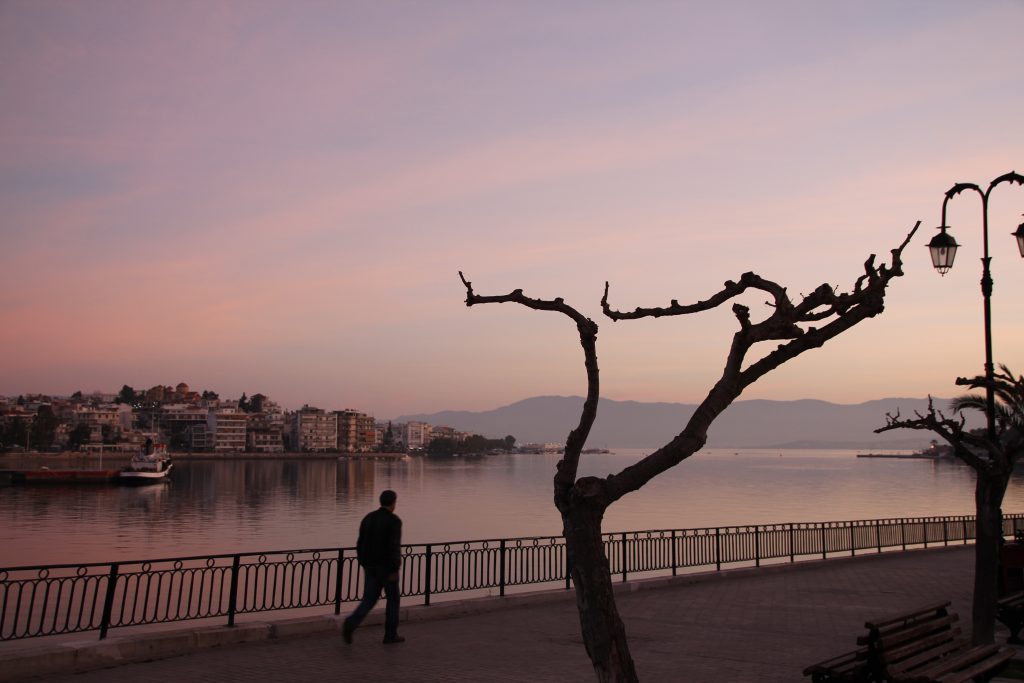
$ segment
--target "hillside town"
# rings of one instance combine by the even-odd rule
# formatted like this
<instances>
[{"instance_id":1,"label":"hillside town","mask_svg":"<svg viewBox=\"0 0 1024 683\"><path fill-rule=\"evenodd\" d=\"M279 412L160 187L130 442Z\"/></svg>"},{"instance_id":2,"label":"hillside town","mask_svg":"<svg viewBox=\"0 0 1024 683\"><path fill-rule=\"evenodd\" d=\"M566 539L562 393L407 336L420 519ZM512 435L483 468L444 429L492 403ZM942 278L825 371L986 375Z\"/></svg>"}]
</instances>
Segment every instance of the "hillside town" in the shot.
<instances>
[{"instance_id":1,"label":"hillside town","mask_svg":"<svg viewBox=\"0 0 1024 683\"><path fill-rule=\"evenodd\" d=\"M223 453L328 453L415 452L427 450L433 441L457 444L484 438L444 426L416 422L396 423L380 421L355 409L327 410L307 405L295 411L283 410L279 404L260 393L235 399L223 399L214 391L195 392L184 381L172 387L158 385L140 392L125 384L118 394L76 392L67 398L33 394L0 398L0 451L39 451L136 452L148 438L167 444L172 451Z\"/></svg>"}]
</instances>

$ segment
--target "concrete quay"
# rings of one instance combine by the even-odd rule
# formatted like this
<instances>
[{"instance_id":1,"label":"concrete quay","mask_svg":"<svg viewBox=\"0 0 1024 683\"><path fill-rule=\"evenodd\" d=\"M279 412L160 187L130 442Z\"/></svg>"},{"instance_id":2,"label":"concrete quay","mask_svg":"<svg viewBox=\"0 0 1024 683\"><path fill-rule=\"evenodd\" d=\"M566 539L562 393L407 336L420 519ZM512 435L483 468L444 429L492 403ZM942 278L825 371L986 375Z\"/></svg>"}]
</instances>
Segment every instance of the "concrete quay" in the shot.
<instances>
[{"instance_id":1,"label":"concrete quay","mask_svg":"<svg viewBox=\"0 0 1024 683\"><path fill-rule=\"evenodd\" d=\"M146 680L152 683L198 681L234 682L343 680L438 683L456 681L532 682L589 682L595 680L579 636L578 618L571 592L557 590L498 598L485 598L403 608L400 632L409 640L401 645L382 645L381 612L372 613L349 646L340 640L340 619L332 616L272 621L247 622L235 627L187 628L138 636L113 636L101 642L89 633L76 642L48 645L43 638L15 651L0 651L0 679L84 683ZM969 629L974 546L955 547L887 553L637 581L618 585L618 599L641 680L648 682L731 683L787 683L801 681L804 666L851 649L865 620L948 598ZM1007 633L1000 626L997 639L1004 643Z\"/></svg>"}]
</instances>

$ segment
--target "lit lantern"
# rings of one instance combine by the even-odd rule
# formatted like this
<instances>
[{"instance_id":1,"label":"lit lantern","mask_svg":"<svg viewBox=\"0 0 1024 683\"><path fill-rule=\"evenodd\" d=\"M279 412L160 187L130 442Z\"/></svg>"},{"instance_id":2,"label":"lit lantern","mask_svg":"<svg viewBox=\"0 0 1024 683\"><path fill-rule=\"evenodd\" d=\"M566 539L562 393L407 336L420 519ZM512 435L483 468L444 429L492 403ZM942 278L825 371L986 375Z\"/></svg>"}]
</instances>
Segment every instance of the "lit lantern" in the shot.
<instances>
[{"instance_id":1,"label":"lit lantern","mask_svg":"<svg viewBox=\"0 0 1024 683\"><path fill-rule=\"evenodd\" d=\"M942 276L952 267L958 246L954 238L946 232L948 226L938 226L941 232L932 238L928 245L933 265ZM1022 247L1022 255L1024 252L1024 224L1018 231L1018 239Z\"/></svg>"}]
</instances>

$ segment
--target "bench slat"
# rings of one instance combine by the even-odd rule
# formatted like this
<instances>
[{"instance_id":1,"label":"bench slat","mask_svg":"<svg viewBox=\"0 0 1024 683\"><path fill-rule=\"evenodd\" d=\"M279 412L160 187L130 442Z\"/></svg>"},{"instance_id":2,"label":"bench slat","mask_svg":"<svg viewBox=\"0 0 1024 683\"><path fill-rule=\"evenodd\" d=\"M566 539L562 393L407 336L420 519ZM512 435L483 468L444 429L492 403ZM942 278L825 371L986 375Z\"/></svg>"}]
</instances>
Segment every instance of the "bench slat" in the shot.
<instances>
[{"instance_id":1,"label":"bench slat","mask_svg":"<svg viewBox=\"0 0 1024 683\"><path fill-rule=\"evenodd\" d=\"M998 606L1002 607L1004 606L1015 607L1024 606L1024 591L1019 592L1007 595L1001 598L997 602Z\"/></svg>"},{"instance_id":2,"label":"bench slat","mask_svg":"<svg viewBox=\"0 0 1024 683\"><path fill-rule=\"evenodd\" d=\"M916 641L938 632L949 631L959 619L958 615L952 614L940 618L932 619L927 622L915 625L907 629L880 636L873 634L872 638L882 650L901 646L905 643Z\"/></svg>"},{"instance_id":3,"label":"bench slat","mask_svg":"<svg viewBox=\"0 0 1024 683\"><path fill-rule=\"evenodd\" d=\"M1015 651L1009 648L1005 648L988 658L956 673L947 675L939 679L941 683L965 683L982 674L995 674L1015 655Z\"/></svg>"},{"instance_id":4,"label":"bench slat","mask_svg":"<svg viewBox=\"0 0 1024 683\"><path fill-rule=\"evenodd\" d=\"M892 670L909 671L917 667L921 667L929 662L948 655L953 652L969 647L970 643L965 639L948 639L936 642L906 653L902 656L896 654L890 655L886 654L884 658L887 667Z\"/></svg>"},{"instance_id":5,"label":"bench slat","mask_svg":"<svg viewBox=\"0 0 1024 683\"><path fill-rule=\"evenodd\" d=\"M917 617L925 615L929 613L936 613L941 611L944 617L947 608L951 606L951 601L947 601L916 609L898 616L891 616L880 619L865 621L865 628L872 630L883 630L888 626L911 620Z\"/></svg>"},{"instance_id":6,"label":"bench slat","mask_svg":"<svg viewBox=\"0 0 1024 683\"><path fill-rule=\"evenodd\" d=\"M984 660L997 652L998 648L993 645L971 647L969 643L965 649L952 653L933 663L928 664L912 672L914 676L929 680L935 680L939 678L956 672Z\"/></svg>"}]
</instances>

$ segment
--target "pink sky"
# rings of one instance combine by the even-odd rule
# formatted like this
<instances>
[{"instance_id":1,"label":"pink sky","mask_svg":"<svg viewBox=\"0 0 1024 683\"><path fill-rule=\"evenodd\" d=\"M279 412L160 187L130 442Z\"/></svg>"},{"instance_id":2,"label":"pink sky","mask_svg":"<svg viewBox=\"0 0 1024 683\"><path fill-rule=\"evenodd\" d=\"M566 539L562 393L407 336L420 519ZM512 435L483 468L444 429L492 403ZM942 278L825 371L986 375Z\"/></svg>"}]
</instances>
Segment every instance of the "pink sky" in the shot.
<instances>
[{"instance_id":1,"label":"pink sky","mask_svg":"<svg viewBox=\"0 0 1024 683\"><path fill-rule=\"evenodd\" d=\"M574 327L562 318L508 306L465 308L460 269L481 293L503 293L520 286L533 297L563 297L601 323L599 346L604 396L644 401L699 401L718 376L736 322L727 309L689 318L614 324L598 316L605 279L619 308L700 300L749 269L804 293L824 282L849 288L870 252L884 259L919 218L923 228L905 253L907 276L894 282L885 313L763 379L744 398L814 398L849 403L887 396L953 395L953 378L981 372L983 359L980 279L981 209L974 194L953 200L948 218L961 247L954 270L941 279L931 268L924 245L939 223L942 194L956 181L983 184L1012 169L1024 173L1024 69L1018 57L1024 6L1020 2L782 3L624 3L60 2L8 0L0 5L0 347L0 394L86 392L187 382L231 397L263 391L286 406L355 407L384 418L448 408L486 409L538 394L581 394L585 381ZM995 359L1024 373L1024 264L1010 235L1024 214L1024 187L1003 185L993 193L990 211Z\"/></svg>"}]
</instances>

